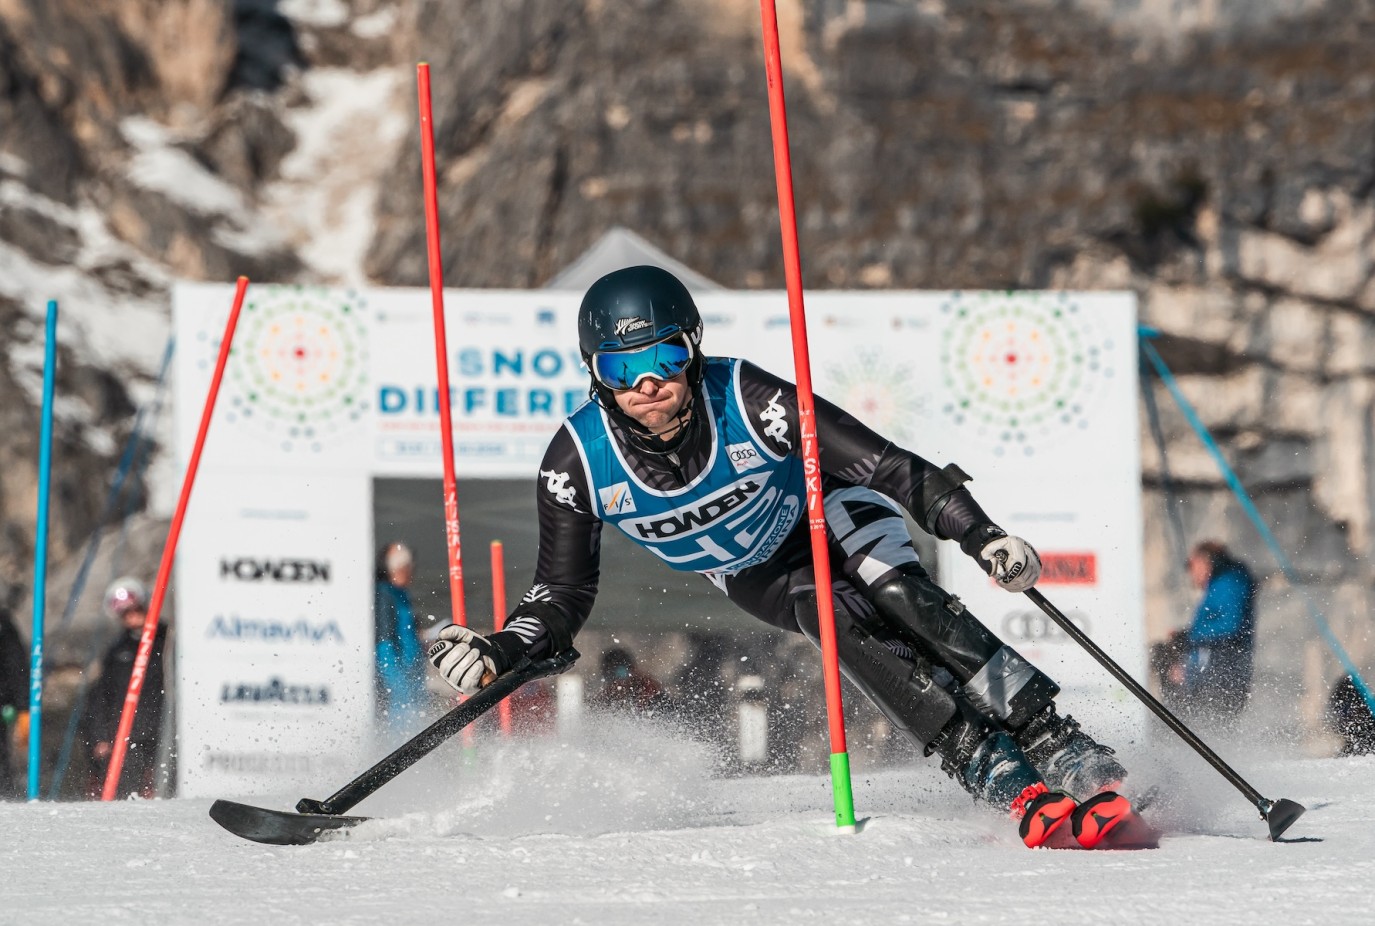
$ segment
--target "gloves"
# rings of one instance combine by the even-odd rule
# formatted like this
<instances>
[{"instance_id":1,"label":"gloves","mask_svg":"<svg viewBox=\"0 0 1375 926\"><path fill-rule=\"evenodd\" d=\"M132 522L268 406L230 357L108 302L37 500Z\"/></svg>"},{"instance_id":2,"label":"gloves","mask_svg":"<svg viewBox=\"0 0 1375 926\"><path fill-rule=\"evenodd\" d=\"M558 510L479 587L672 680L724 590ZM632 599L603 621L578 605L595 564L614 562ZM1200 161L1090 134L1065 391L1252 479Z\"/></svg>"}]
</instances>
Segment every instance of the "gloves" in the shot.
<instances>
[{"instance_id":1,"label":"gloves","mask_svg":"<svg viewBox=\"0 0 1375 926\"><path fill-rule=\"evenodd\" d=\"M440 630L437 640L427 649L428 658L448 684L464 695L473 695L508 669L510 665L507 655L499 644L463 626L452 624Z\"/></svg>"},{"instance_id":2,"label":"gloves","mask_svg":"<svg viewBox=\"0 0 1375 926\"><path fill-rule=\"evenodd\" d=\"M989 564L987 568L990 575L1007 591L1017 593L1024 592L1035 584L1041 573L1041 562L1034 548L1024 540L1015 536L1003 536L984 544L978 556Z\"/></svg>"}]
</instances>

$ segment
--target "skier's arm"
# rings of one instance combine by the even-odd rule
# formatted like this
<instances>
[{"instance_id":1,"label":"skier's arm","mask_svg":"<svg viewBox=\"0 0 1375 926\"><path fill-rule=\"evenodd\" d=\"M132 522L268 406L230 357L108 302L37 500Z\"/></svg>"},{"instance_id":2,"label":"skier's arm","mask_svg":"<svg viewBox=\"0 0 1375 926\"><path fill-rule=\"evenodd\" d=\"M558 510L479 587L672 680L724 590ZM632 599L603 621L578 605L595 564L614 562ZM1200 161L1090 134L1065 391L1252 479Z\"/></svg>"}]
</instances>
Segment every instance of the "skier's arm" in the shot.
<instances>
[{"instance_id":1,"label":"skier's arm","mask_svg":"<svg viewBox=\"0 0 1375 926\"><path fill-rule=\"evenodd\" d=\"M539 545L534 583L511 612L503 631L484 637L458 627L446 627L428 651L429 659L450 684L467 694L480 689L484 670L498 676L523 656L539 658L566 650L590 614L595 599L599 575L601 520L594 514L581 458L568 431L562 428L551 442L540 467L536 493Z\"/></svg>"},{"instance_id":2,"label":"skier's arm","mask_svg":"<svg viewBox=\"0 0 1375 926\"><path fill-rule=\"evenodd\" d=\"M819 460L823 474L878 491L903 506L923 529L941 539L953 540L987 572L998 568L993 554L1004 553L1003 566L1021 559L1032 583L1039 572L1039 561L1030 547L1018 538L1012 538L990 518L962 485L962 474L949 467L944 469L880 436L844 410L822 398L815 397ZM740 376L742 396L752 423L772 421L766 410L775 400L784 410L789 429L779 434L762 433L779 453L801 454L796 436L797 409L796 386L743 361ZM1014 575L1004 585L1015 590L1022 590Z\"/></svg>"}]
</instances>

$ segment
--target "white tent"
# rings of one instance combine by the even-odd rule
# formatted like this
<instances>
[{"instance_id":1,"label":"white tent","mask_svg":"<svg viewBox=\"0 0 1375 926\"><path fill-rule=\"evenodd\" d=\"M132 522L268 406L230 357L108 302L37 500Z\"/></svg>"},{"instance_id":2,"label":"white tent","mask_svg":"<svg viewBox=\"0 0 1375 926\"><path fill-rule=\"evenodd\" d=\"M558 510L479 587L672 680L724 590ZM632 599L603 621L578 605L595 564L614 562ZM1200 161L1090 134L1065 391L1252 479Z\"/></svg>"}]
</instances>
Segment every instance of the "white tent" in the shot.
<instances>
[{"instance_id":1,"label":"white tent","mask_svg":"<svg viewBox=\"0 0 1375 926\"><path fill-rule=\"evenodd\" d=\"M666 269L676 276L694 293L723 290L722 286L670 256L631 230L617 225L605 233L597 242L545 284L544 289L584 291L599 278L615 270L630 266L651 265Z\"/></svg>"}]
</instances>

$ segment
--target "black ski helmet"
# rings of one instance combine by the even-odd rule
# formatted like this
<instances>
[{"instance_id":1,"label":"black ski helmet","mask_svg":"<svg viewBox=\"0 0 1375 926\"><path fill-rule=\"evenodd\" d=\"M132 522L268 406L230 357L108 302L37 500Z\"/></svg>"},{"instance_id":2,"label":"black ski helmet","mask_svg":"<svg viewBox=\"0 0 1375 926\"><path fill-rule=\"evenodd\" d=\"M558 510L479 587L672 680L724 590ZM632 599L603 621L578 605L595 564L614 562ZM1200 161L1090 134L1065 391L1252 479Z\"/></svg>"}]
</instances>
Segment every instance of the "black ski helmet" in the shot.
<instances>
[{"instance_id":1,"label":"black ski helmet","mask_svg":"<svg viewBox=\"0 0 1375 926\"><path fill-rule=\"evenodd\" d=\"M641 265L614 271L598 279L587 291L580 306L578 324L580 353L589 366L592 354L601 351L615 351L648 345L682 333L690 338L695 350L701 337L701 318L688 289L672 273L657 266Z\"/></svg>"},{"instance_id":2,"label":"black ski helmet","mask_svg":"<svg viewBox=\"0 0 1375 926\"><path fill-rule=\"evenodd\" d=\"M591 373L594 354L642 347L682 335L691 342L693 357L685 371L691 393L680 414L687 416L688 426L667 442L646 433L633 419L619 410L611 390L591 376L590 396L635 438L641 449L654 453L671 452L683 442L696 420L689 412L704 374L700 345L702 330L701 318L690 293L680 280L669 271L650 264L620 269L605 275L592 284L581 302L578 318L580 354Z\"/></svg>"}]
</instances>

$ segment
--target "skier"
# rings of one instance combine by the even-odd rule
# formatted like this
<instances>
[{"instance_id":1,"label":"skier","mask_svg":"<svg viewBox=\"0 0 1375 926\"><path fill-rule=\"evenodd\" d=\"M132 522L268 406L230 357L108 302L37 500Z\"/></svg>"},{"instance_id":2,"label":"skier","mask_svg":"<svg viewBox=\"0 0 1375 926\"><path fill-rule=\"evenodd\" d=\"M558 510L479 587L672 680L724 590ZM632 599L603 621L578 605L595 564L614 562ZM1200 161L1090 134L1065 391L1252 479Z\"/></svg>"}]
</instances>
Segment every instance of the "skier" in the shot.
<instances>
[{"instance_id":1,"label":"skier","mask_svg":"<svg viewBox=\"0 0 1375 926\"><path fill-rule=\"evenodd\" d=\"M592 377L589 400L572 413L550 443L540 466L537 493L540 537L535 580L502 631L485 637L455 624L444 628L427 653L440 674L458 691L471 694L526 655L537 658L567 649L590 613L597 590L602 525L608 521L675 569L699 572L744 610L774 626L820 640L794 386L742 360L702 355L700 316L686 287L663 268L640 266L611 272L588 288L578 316L580 351ZM1041 564L1031 544L1000 529L961 485L970 478L952 464L942 469L882 438L841 409L817 398L816 411L824 507L832 560L838 656L843 672L885 716L975 798L1011 813L1027 846L1041 846L1071 815L1080 844L1092 846L1132 811L1115 789L1127 773L1114 756L1055 708L1058 685L991 633L955 598L936 585L921 566L902 517L904 508L925 531L958 544L1007 591L1024 592L1038 579Z\"/></svg>"}]
</instances>

